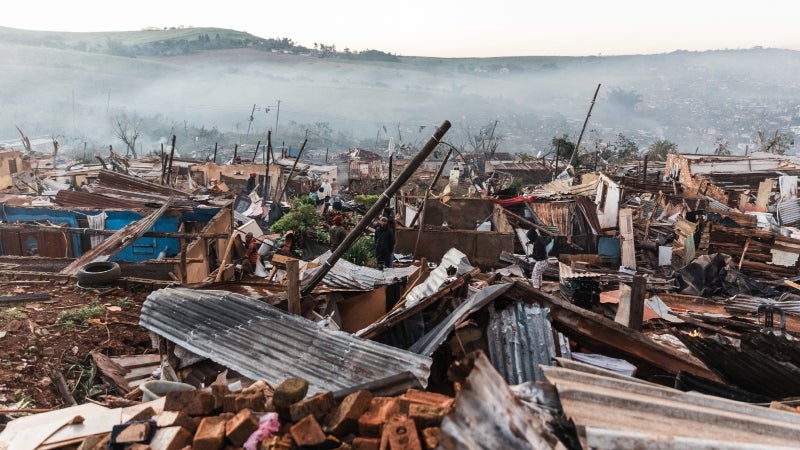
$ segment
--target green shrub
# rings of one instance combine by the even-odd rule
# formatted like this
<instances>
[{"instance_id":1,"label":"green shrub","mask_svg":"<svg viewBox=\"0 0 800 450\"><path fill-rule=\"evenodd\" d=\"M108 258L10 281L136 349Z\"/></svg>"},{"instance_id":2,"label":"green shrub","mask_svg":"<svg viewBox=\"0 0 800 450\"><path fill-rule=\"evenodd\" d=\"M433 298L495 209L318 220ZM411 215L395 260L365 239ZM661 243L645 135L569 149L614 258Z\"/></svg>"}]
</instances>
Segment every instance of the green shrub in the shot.
<instances>
[{"instance_id":1,"label":"green shrub","mask_svg":"<svg viewBox=\"0 0 800 450\"><path fill-rule=\"evenodd\" d=\"M292 209L285 214L270 227L270 232L283 234L289 230L293 230L298 237L303 236L306 230L314 230L318 228L320 224L320 220L317 214L316 206L309 202L305 202L301 196L290 201L292 204Z\"/></svg>"},{"instance_id":2,"label":"green shrub","mask_svg":"<svg viewBox=\"0 0 800 450\"><path fill-rule=\"evenodd\" d=\"M361 194L355 196L354 201L357 203L363 205L368 211L378 200L380 195L369 195Z\"/></svg>"},{"instance_id":3,"label":"green shrub","mask_svg":"<svg viewBox=\"0 0 800 450\"><path fill-rule=\"evenodd\" d=\"M374 252L374 238L370 236L361 236L354 242L342 256L342 258L348 261L361 266L377 267L377 263Z\"/></svg>"}]
</instances>

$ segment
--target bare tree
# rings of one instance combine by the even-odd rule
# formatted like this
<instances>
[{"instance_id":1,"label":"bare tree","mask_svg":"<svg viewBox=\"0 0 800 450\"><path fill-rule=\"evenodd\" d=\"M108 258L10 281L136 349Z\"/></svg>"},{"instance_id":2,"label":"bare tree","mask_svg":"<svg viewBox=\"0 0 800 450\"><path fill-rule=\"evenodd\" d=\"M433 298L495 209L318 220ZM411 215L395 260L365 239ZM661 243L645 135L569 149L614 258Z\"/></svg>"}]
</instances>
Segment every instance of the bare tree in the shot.
<instances>
[{"instance_id":1,"label":"bare tree","mask_svg":"<svg viewBox=\"0 0 800 450\"><path fill-rule=\"evenodd\" d=\"M33 153L31 144L29 139L19 127L20 126L16 126L17 129L21 135L22 142L25 149L28 154L32 154Z\"/></svg>"},{"instance_id":2,"label":"bare tree","mask_svg":"<svg viewBox=\"0 0 800 450\"><path fill-rule=\"evenodd\" d=\"M502 139L500 136L495 133L496 127L499 121L493 121L495 122L482 127L476 132L466 125L463 132L468 146L473 148L473 151L477 152L481 152L490 156L494 155Z\"/></svg>"},{"instance_id":3,"label":"bare tree","mask_svg":"<svg viewBox=\"0 0 800 450\"><path fill-rule=\"evenodd\" d=\"M136 141L140 135L141 131L142 121L134 113L131 117L124 113L120 113L113 119L115 127L114 130L115 135L126 145L126 156L130 153L134 159L137 159L137 154L135 148Z\"/></svg>"},{"instance_id":4,"label":"bare tree","mask_svg":"<svg viewBox=\"0 0 800 450\"><path fill-rule=\"evenodd\" d=\"M759 148L760 151L783 155L794 143L794 137L793 133L781 133L780 130L776 130L773 136L769 138L765 137L763 130L757 132Z\"/></svg>"}]
</instances>

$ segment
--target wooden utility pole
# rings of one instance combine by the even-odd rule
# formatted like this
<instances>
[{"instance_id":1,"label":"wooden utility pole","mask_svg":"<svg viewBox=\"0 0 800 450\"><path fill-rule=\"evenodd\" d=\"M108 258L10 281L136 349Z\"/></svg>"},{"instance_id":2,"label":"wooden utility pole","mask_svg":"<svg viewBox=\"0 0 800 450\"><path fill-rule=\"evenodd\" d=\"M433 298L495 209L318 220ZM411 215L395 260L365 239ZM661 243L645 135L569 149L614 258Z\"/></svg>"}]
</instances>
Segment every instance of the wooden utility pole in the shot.
<instances>
[{"instance_id":1,"label":"wooden utility pole","mask_svg":"<svg viewBox=\"0 0 800 450\"><path fill-rule=\"evenodd\" d=\"M572 164L579 151L583 135L589 119L591 115L591 112L596 100L601 84L598 84L597 88L592 99L591 103L580 133L574 150L567 164L567 166Z\"/></svg>"},{"instance_id":2,"label":"wooden utility pole","mask_svg":"<svg viewBox=\"0 0 800 450\"><path fill-rule=\"evenodd\" d=\"M171 172L172 168L175 149L176 137L174 134L172 137L171 149L168 166L166 177L166 185L170 185Z\"/></svg>"}]
</instances>

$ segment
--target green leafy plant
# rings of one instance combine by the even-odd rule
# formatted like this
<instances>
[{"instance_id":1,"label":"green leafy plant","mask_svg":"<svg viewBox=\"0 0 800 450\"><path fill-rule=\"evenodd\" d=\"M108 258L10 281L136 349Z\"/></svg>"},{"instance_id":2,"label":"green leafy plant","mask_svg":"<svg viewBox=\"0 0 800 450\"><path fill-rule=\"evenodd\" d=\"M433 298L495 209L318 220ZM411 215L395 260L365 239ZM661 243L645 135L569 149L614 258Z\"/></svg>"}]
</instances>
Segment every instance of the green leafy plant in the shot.
<instances>
[{"instance_id":1,"label":"green leafy plant","mask_svg":"<svg viewBox=\"0 0 800 450\"><path fill-rule=\"evenodd\" d=\"M68 310L61 313L56 320L56 324L62 325L66 329L70 329L82 324L91 318L97 317L102 315L104 311L104 307L96 303L76 309Z\"/></svg>"},{"instance_id":2,"label":"green leafy plant","mask_svg":"<svg viewBox=\"0 0 800 450\"><path fill-rule=\"evenodd\" d=\"M374 252L375 245L374 242L374 238L370 236L361 236L353 243L343 255L342 258L348 261L361 266L377 267L377 264Z\"/></svg>"},{"instance_id":3,"label":"green leafy plant","mask_svg":"<svg viewBox=\"0 0 800 450\"><path fill-rule=\"evenodd\" d=\"M363 205L368 210L378 201L379 195L364 194L360 194L355 196L354 201L359 204Z\"/></svg>"},{"instance_id":4,"label":"green leafy plant","mask_svg":"<svg viewBox=\"0 0 800 450\"><path fill-rule=\"evenodd\" d=\"M278 220L270 227L270 231L274 233L284 233L289 230L293 230L298 236L302 236L305 231L319 227L319 218L316 210L316 206L305 202L301 198L292 200L292 209Z\"/></svg>"}]
</instances>

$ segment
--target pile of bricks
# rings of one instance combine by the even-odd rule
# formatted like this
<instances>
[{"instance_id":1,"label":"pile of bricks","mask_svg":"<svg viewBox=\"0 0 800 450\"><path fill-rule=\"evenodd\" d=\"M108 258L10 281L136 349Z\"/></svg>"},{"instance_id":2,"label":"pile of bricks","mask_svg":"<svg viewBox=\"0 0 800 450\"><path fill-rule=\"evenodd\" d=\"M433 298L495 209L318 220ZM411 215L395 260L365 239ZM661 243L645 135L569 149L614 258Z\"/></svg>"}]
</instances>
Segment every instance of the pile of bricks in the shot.
<instances>
[{"instance_id":1,"label":"pile of bricks","mask_svg":"<svg viewBox=\"0 0 800 450\"><path fill-rule=\"evenodd\" d=\"M167 392L163 412L157 412L148 407L127 422L116 426L106 436L96 436L83 442L80 450L120 449L143 450L181 450L185 449L208 450L242 448L263 450L278 449L313 448L369 450L388 449L434 449L438 446L439 427L443 418L453 408L454 398L445 395L412 389L396 397L375 396L367 390L355 391L337 402L330 390L306 398L308 385L303 379L293 378L285 381L273 390L264 382L257 382L244 389L233 392L225 385L214 385L204 390ZM264 424L268 418L273 419L274 429L261 439L253 440L264 435Z\"/></svg>"}]
</instances>

